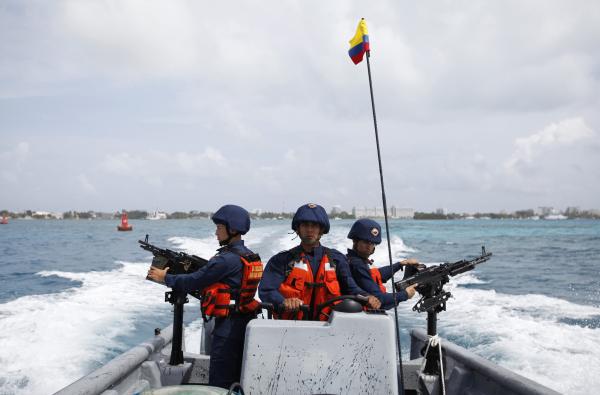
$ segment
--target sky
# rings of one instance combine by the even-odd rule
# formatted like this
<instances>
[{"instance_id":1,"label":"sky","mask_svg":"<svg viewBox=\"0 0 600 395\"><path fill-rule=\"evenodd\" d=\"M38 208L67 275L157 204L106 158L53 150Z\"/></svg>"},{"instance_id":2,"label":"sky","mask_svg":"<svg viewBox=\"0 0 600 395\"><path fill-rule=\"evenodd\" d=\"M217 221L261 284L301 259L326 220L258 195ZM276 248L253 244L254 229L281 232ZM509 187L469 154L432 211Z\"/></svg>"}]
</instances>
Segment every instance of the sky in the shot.
<instances>
[{"instance_id":1,"label":"sky","mask_svg":"<svg viewBox=\"0 0 600 395\"><path fill-rule=\"evenodd\" d=\"M361 16L367 20L371 46L371 69L388 205L428 212L441 207L453 212L517 210L542 206L600 208L600 1L434 1L259 1L225 2L135 0L67 1L1 0L0 11L0 209L49 211L142 209L167 211L212 210L230 202L254 210L292 211L308 201L349 210L354 206L381 206L381 194L366 61L354 66L346 52Z\"/></svg>"}]
</instances>

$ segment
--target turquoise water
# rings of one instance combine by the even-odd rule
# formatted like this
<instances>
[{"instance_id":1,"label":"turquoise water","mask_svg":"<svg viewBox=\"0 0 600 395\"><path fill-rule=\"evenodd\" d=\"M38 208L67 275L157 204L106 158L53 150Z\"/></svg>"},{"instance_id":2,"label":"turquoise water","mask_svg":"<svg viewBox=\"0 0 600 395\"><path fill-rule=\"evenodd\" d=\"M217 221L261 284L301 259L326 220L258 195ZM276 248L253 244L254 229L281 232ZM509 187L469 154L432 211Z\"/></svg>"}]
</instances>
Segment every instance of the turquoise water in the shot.
<instances>
[{"instance_id":1,"label":"turquoise water","mask_svg":"<svg viewBox=\"0 0 600 395\"><path fill-rule=\"evenodd\" d=\"M151 336L153 328L166 326L172 320L170 306L163 301L165 287L143 280L151 257L137 246L137 240L150 233L150 241L160 246L179 249L209 258L217 248L212 222L205 220L132 221L134 232L118 232L114 221L58 221L14 220L0 228L0 363L0 394L41 394L55 391L125 350ZM457 220L453 221L394 221L390 222L393 258L415 257L426 263L453 261L477 255L484 244L494 257L473 271L452 279L447 288L455 295L448 303L447 311L440 314L438 327L441 335L483 356L562 392L585 393L582 383L600 385L600 380L594 372L600 371L600 221L580 220L552 221L484 220ZM294 246L297 242L289 232L289 221L254 221L246 242L266 260L278 251ZM402 332L403 357L407 358L408 330L425 326L425 317L410 310L416 299L400 304L399 313ZM323 237L323 244L343 250L351 244L345 237L352 221L333 221L331 233ZM198 341L193 334L198 325L198 302L194 300L185 307L189 333L188 344ZM378 264L387 264L387 251L381 245L374 257Z\"/></svg>"}]
</instances>

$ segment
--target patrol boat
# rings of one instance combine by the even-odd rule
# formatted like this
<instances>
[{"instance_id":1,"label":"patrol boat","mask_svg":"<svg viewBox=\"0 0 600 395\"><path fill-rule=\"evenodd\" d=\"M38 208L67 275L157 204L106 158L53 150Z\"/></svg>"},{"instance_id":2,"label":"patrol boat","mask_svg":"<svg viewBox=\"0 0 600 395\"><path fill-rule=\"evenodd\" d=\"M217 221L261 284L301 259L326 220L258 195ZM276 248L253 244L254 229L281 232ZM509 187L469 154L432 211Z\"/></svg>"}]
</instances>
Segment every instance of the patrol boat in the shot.
<instances>
[{"instance_id":1,"label":"patrol boat","mask_svg":"<svg viewBox=\"0 0 600 395\"><path fill-rule=\"evenodd\" d=\"M393 317L383 312L372 313L364 312L360 304L345 303L343 307L336 307L327 322L257 319L250 322L247 328L241 379L237 393L258 394L398 394L398 382L399 368L397 364ZM182 340L174 337L174 326L170 326L157 331L153 337L115 358L105 365L58 392L59 395L101 394L105 395L130 394L219 394L236 393L225 389L207 386L210 360L210 325L204 325L199 355L183 351L181 363L170 363ZM445 394L517 394L526 395L559 394L552 390L476 355L444 339L441 344L445 361L444 387ZM424 361L421 352L429 337L424 330L413 330L411 334L410 361L403 361L404 394L428 393L433 394L443 393L439 382L428 387L427 379L421 372Z\"/></svg>"},{"instance_id":2,"label":"patrol boat","mask_svg":"<svg viewBox=\"0 0 600 395\"><path fill-rule=\"evenodd\" d=\"M427 314L427 331L421 329L411 330L410 361L399 361L397 357L395 316L381 310L364 310L361 297L344 295L329 301L316 309L335 304L327 321L280 320L272 319L273 306L265 304L262 317L250 321L247 327L242 364L241 380L228 390L207 386L210 358L212 320L204 324L201 336L200 353L185 352L183 342L183 307L187 300L187 296L167 291L167 300L174 305L173 324L161 330L157 329L153 337L118 356L100 368L59 391L58 395L100 394L107 395L153 394L158 395L179 394L401 394L461 394L514 394L526 395L559 394L553 390L482 358L465 349L446 340L440 340L436 335L437 314L445 309L450 293L442 290L449 277L464 272L467 264L483 260L487 255L483 249L482 256L470 261L461 261L464 265L446 264L440 265L427 272L428 279L434 279L431 287L419 291L422 296L413 309ZM409 284L427 279L416 275L401 281Z\"/></svg>"}]
</instances>

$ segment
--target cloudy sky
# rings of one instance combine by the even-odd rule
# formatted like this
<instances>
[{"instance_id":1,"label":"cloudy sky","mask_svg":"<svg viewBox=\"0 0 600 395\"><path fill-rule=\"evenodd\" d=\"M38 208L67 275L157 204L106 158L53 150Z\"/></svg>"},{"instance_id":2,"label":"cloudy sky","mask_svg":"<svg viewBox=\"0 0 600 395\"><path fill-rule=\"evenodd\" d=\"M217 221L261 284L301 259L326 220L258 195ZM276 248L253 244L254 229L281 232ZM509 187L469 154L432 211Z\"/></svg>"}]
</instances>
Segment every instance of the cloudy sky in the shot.
<instances>
[{"instance_id":1,"label":"cloudy sky","mask_svg":"<svg viewBox=\"0 0 600 395\"><path fill-rule=\"evenodd\" d=\"M372 49L372 69L388 204L428 211L441 206L451 211L515 210L540 206L600 208L600 1L423 1L283 1L223 2L134 0L74 1L1 0L0 4L0 209L77 210L159 209L164 210L212 210L225 203L236 203L251 209L291 210L310 200L328 207L377 206L381 198L366 63L354 66L346 53L360 16L367 19Z\"/></svg>"}]
</instances>

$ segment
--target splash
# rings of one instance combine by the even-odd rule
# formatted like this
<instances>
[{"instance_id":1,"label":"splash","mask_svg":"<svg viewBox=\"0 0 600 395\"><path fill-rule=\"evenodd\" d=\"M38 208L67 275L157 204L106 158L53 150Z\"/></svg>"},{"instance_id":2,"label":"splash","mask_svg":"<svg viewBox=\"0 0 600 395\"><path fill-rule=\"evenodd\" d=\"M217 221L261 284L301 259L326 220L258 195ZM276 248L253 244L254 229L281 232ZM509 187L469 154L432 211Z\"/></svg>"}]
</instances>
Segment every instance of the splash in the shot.
<instances>
[{"instance_id":1,"label":"splash","mask_svg":"<svg viewBox=\"0 0 600 395\"><path fill-rule=\"evenodd\" d=\"M53 294L25 296L1 305L0 306L0 362L2 369L0 373L0 384L3 393L18 394L39 394L52 393L71 383L114 355L116 351L124 351L131 346L122 343L118 338L131 334L135 329L135 320L140 314L156 312L168 313L168 306L162 303L164 287L143 280L147 269L148 263L116 262L119 266L116 270L78 273L55 271L46 271L38 273L42 277L57 276L82 282L81 286Z\"/></svg>"}]
</instances>

